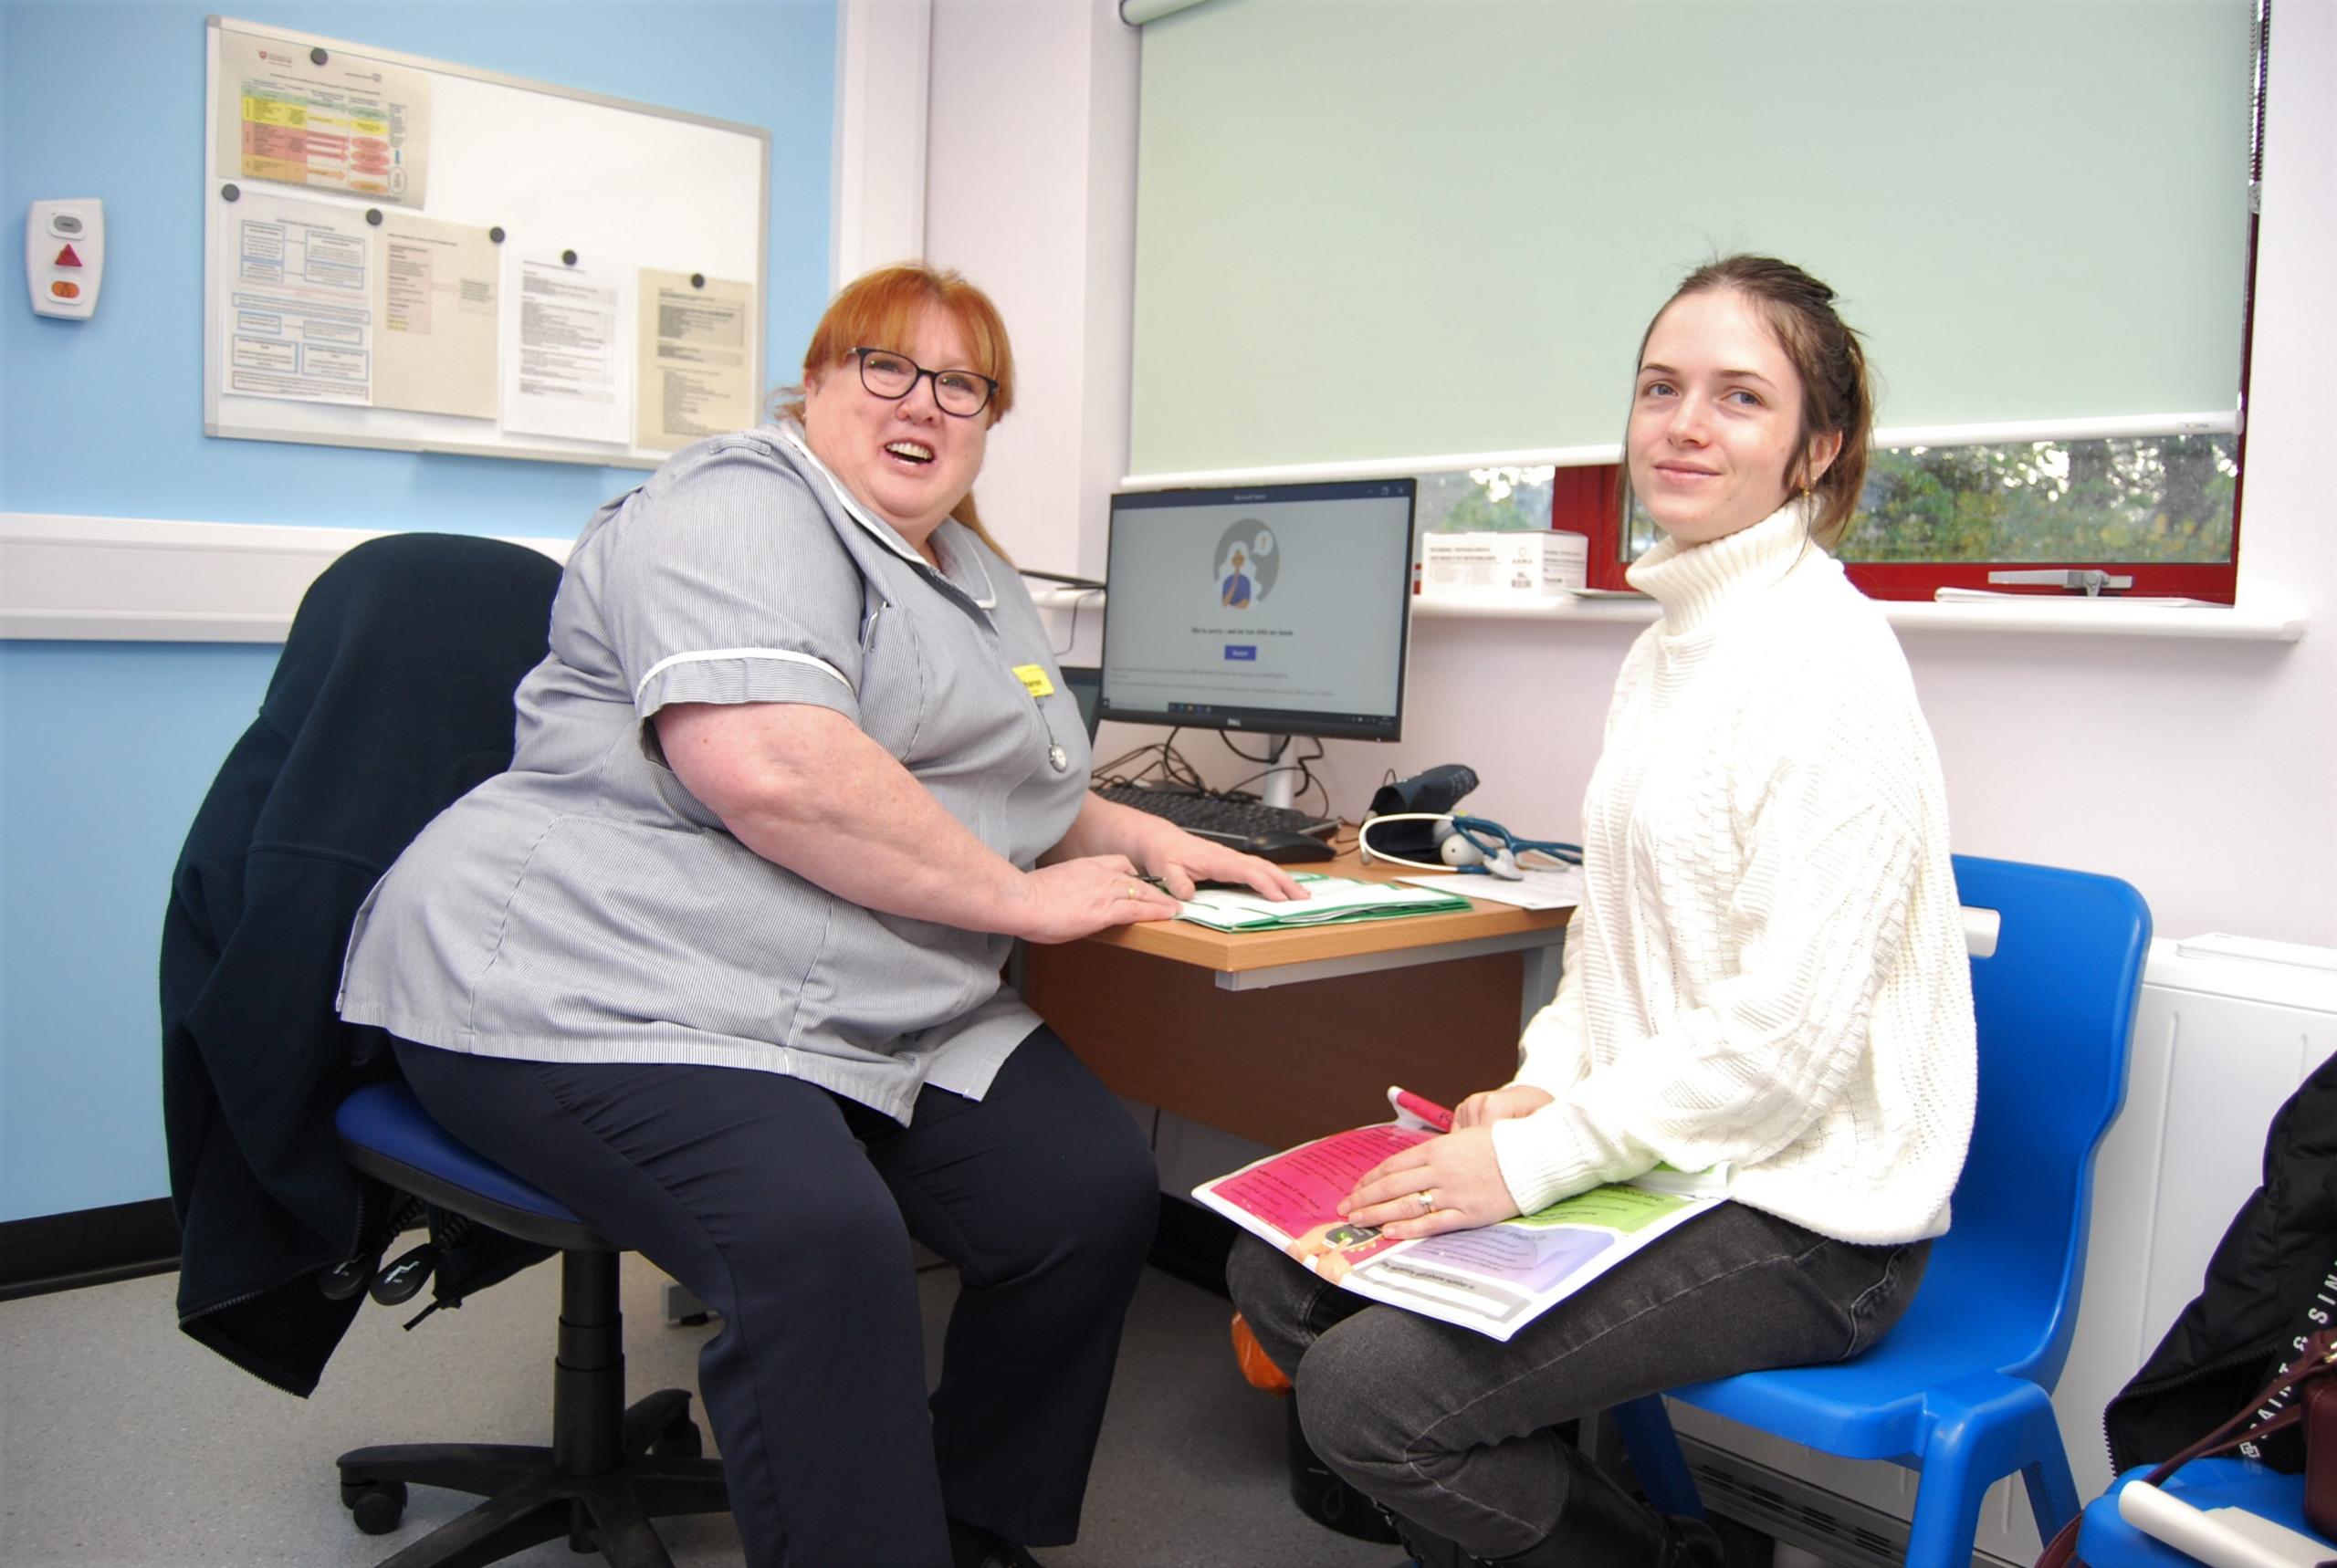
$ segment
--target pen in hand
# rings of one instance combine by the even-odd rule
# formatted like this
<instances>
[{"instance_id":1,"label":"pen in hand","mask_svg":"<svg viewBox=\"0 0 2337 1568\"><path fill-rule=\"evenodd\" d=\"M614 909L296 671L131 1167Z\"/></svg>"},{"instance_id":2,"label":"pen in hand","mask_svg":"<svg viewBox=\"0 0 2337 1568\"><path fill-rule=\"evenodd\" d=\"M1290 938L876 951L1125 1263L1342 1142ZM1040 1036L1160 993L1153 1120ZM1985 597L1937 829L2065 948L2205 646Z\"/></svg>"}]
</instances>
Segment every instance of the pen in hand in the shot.
<instances>
[{"instance_id":1,"label":"pen in hand","mask_svg":"<svg viewBox=\"0 0 2337 1568\"><path fill-rule=\"evenodd\" d=\"M1453 1124L1453 1112L1402 1088L1391 1085L1387 1092L1390 1104L1399 1112L1409 1113L1440 1132L1450 1132Z\"/></svg>"}]
</instances>

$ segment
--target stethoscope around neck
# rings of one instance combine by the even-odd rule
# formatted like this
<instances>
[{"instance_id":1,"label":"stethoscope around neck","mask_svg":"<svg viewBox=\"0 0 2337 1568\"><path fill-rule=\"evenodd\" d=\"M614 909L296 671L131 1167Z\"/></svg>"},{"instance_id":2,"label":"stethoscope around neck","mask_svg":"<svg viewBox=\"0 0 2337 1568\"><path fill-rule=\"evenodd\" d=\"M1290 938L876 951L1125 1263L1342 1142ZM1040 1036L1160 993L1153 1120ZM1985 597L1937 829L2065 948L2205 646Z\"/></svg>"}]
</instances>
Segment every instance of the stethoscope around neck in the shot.
<instances>
[{"instance_id":1,"label":"stethoscope around neck","mask_svg":"<svg viewBox=\"0 0 2337 1568\"><path fill-rule=\"evenodd\" d=\"M1579 864L1583 856L1579 846L1555 841L1522 839L1489 819L1462 813L1398 812L1371 817L1358 829L1357 846L1364 863L1378 862L1424 871L1485 874L1509 881L1522 881L1525 868L1519 857L1535 853L1561 866ZM1437 824L1432 833L1440 861L1434 863L1403 858L1371 848L1370 833L1383 823L1426 821Z\"/></svg>"}]
</instances>

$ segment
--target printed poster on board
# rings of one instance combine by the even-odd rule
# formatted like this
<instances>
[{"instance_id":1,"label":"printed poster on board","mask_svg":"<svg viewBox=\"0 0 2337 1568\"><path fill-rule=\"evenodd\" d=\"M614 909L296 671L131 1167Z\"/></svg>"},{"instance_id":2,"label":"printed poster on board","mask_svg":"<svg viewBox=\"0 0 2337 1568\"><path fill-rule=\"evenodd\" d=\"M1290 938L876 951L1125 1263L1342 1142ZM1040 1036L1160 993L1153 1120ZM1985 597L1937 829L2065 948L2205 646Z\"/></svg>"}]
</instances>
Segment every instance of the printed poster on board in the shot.
<instances>
[{"instance_id":1,"label":"printed poster on board","mask_svg":"<svg viewBox=\"0 0 2337 1568\"><path fill-rule=\"evenodd\" d=\"M426 75L417 70L321 46L221 29L215 167L222 179L266 181L354 195L376 202L420 208L426 198L431 89Z\"/></svg>"}]
</instances>

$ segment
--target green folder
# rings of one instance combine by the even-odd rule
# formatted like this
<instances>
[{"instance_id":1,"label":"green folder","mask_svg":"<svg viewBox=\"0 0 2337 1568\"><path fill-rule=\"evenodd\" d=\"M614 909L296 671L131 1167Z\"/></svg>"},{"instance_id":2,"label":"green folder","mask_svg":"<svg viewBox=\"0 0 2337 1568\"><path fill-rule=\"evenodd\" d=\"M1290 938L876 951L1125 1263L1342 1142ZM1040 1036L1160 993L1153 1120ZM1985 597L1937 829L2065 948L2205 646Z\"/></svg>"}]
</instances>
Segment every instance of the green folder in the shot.
<instances>
[{"instance_id":1,"label":"green folder","mask_svg":"<svg viewBox=\"0 0 2337 1568\"><path fill-rule=\"evenodd\" d=\"M1226 931L1274 930L1418 915L1464 912L1473 907L1466 897L1409 884L1376 882L1297 872L1293 876L1310 895L1306 899L1276 903L1247 889L1210 889L1199 893L1180 907L1179 918Z\"/></svg>"}]
</instances>

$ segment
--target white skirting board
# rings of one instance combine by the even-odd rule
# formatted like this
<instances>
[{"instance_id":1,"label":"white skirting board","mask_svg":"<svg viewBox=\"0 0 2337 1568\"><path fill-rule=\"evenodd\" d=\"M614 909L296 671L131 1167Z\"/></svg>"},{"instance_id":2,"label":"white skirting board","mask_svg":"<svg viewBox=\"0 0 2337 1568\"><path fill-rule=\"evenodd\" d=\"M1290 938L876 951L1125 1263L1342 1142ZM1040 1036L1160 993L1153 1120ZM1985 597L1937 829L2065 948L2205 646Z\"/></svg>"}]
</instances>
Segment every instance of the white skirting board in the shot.
<instances>
[{"instance_id":1,"label":"white skirting board","mask_svg":"<svg viewBox=\"0 0 2337 1568\"><path fill-rule=\"evenodd\" d=\"M2337 1050L2337 951L2209 937L2154 940L2146 967L2125 1104L2097 1156L2092 1223L2084 1286L2070 1354L2053 1399L2081 1499L2092 1500L2111 1479L2101 1411L2161 1340L2177 1312L2198 1292L2208 1258L2236 1211L2260 1182L2262 1148L2270 1117L2302 1080ZM1871 1510L1904 1521L1913 1513L1915 1476L1894 1466L1837 1460L1693 1409L1673 1407L1682 1437L1752 1461L1850 1502L1846 1516ZM1998 1483L1984 1506L1976 1546L1982 1555L2015 1564L2033 1563L2039 1550L2024 1488L2015 1479Z\"/></svg>"}]
</instances>

